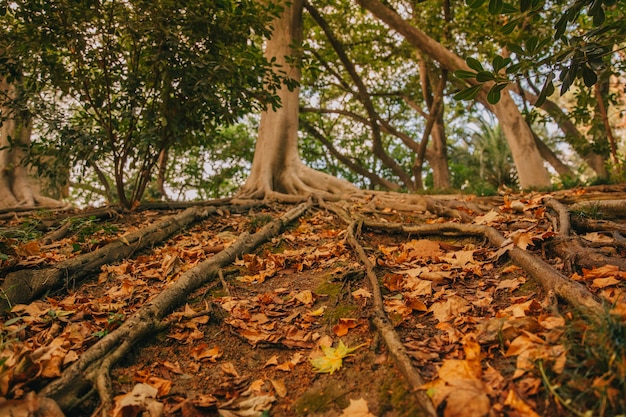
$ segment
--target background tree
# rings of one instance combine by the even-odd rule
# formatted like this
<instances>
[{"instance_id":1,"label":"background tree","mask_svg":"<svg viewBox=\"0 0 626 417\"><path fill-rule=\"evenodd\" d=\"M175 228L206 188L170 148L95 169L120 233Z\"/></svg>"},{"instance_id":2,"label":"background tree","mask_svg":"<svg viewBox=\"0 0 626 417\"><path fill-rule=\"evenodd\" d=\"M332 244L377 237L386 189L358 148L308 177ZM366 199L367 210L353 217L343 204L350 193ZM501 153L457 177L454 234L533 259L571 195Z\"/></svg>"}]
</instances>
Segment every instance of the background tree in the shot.
<instances>
[{"instance_id":1,"label":"background tree","mask_svg":"<svg viewBox=\"0 0 626 417\"><path fill-rule=\"evenodd\" d=\"M278 97L274 94L281 81L280 77L270 70L272 65L263 58L261 42L271 34L269 23L280 10L272 4L249 1L182 1L178 2L134 0L129 2L104 1L64 2L24 2L7 10L15 27L11 43L5 47L6 54L24 62L26 82L33 86L30 92L33 98L46 87L54 89L51 97L38 97L48 106L56 105L57 119L48 124L40 145L45 155L45 148L61 156L59 163L82 167L82 171L93 171L101 182L108 199L116 198L124 207L130 207L140 200L151 180L159 158L163 160L169 151L209 143L219 126L231 124L248 112L278 105Z\"/></svg>"},{"instance_id":2,"label":"background tree","mask_svg":"<svg viewBox=\"0 0 626 417\"><path fill-rule=\"evenodd\" d=\"M282 86L278 91L281 107L262 112L257 142L250 175L238 194L242 198L288 198L292 196L298 199L315 192L326 197L356 190L352 185L335 177L313 169L305 165L300 158L298 147L299 88L296 83ZM299 83L300 79L299 54L297 48L302 39L302 12L303 4L301 0L297 0L290 4L285 3L284 12L273 24L274 30L271 39L267 42L265 52L267 59L277 64L287 78Z\"/></svg>"}]
</instances>

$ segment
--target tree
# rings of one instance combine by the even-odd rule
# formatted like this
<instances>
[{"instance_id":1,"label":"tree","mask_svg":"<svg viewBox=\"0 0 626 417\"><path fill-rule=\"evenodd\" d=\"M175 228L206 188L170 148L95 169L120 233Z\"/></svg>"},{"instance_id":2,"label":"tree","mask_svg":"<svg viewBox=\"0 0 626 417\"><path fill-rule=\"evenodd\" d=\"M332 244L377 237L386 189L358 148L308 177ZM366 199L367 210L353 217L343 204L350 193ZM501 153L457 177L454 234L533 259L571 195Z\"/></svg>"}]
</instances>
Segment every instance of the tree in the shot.
<instances>
[{"instance_id":1,"label":"tree","mask_svg":"<svg viewBox=\"0 0 626 417\"><path fill-rule=\"evenodd\" d=\"M30 113L21 99L20 89L21 83L15 75L0 73L0 208L20 206L47 206L52 207L61 206L60 202L40 195L37 185L29 176L29 168L25 162L30 144L32 123Z\"/></svg>"},{"instance_id":2,"label":"tree","mask_svg":"<svg viewBox=\"0 0 626 417\"><path fill-rule=\"evenodd\" d=\"M45 87L52 91L44 105L53 106L61 94L62 102L55 107L58 117L49 124L40 145L63 158L65 164L94 172L109 200L115 199L128 209L138 204L151 181L157 164L165 167L170 150L209 144L219 128L235 123L243 114L279 104L275 92L281 82L280 76L271 71L272 64L265 60L261 46L264 39L270 36L268 25L281 9L274 4L251 1L156 1L136 0L121 2L87 0L83 2L44 2L27 1L8 9L13 27L14 38L5 50L23 59L24 75L33 88L30 92L33 100ZM159 177L166 175L159 169Z\"/></svg>"},{"instance_id":3,"label":"tree","mask_svg":"<svg viewBox=\"0 0 626 417\"><path fill-rule=\"evenodd\" d=\"M294 85L284 85L277 91L281 104L280 108L264 111L261 116L259 131L250 175L238 194L239 198L267 198L299 199L313 193L328 198L355 191L354 186L345 181L313 169L305 165L299 157L298 142L299 87ZM302 39L302 20L303 0L295 0L292 4L284 3L284 13L272 23L274 28L271 39L267 42L265 52L267 59L277 64L284 76L297 82L301 79L297 47Z\"/></svg>"},{"instance_id":4,"label":"tree","mask_svg":"<svg viewBox=\"0 0 626 417\"><path fill-rule=\"evenodd\" d=\"M501 91L501 98L498 103L494 105L487 100L487 87L485 90L478 94L478 99L490 110L494 113L499 120L508 142L518 171L520 184L522 188L550 186L550 177L543 164L543 160L537 148L533 134L507 90ZM359 4L404 36L411 44L436 61L444 68L451 72L470 69L461 58L447 49L423 32L406 21L394 11L377 0L359 0Z\"/></svg>"}]
</instances>

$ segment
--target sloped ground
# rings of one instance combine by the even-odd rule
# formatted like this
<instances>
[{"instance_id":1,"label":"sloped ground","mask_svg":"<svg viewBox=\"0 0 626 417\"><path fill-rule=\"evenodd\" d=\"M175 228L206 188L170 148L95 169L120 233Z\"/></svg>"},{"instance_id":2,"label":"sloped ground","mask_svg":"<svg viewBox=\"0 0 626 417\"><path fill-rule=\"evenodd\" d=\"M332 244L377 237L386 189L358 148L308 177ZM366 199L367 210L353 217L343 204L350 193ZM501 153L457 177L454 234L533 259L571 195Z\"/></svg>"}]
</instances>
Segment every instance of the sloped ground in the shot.
<instances>
[{"instance_id":1,"label":"sloped ground","mask_svg":"<svg viewBox=\"0 0 626 417\"><path fill-rule=\"evenodd\" d=\"M13 294L10 283L26 269L31 282L49 279L52 270L64 272L61 286L20 304L4 301L11 310L3 319L0 337L0 394L8 400L0 406L0 415L24 415L39 408L46 415L62 415L45 396L53 398L68 416L106 415L125 416L145 415L200 416L370 416L456 416L617 415L626 413L626 342L625 191L623 187L584 189L548 194L513 195L488 199L372 194L333 204L285 205L229 205L224 203L173 210L158 205L129 214L103 210L83 213L11 213L4 216L2 231L2 294ZM165 230L164 225L180 222L181 228L160 244L138 237L144 229ZM117 259L119 247L132 247L132 256ZM81 273L96 265L95 260L104 260L94 273Z\"/></svg>"}]
</instances>

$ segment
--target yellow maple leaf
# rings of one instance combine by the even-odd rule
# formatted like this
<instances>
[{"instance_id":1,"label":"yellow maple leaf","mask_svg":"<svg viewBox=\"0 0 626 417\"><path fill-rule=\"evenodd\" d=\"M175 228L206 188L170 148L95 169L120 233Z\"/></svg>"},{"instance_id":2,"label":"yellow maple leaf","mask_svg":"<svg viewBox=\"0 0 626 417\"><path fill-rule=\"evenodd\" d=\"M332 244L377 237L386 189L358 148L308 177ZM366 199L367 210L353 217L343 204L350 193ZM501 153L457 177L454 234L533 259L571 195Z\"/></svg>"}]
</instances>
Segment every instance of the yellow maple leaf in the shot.
<instances>
[{"instance_id":1,"label":"yellow maple leaf","mask_svg":"<svg viewBox=\"0 0 626 417\"><path fill-rule=\"evenodd\" d=\"M315 358L311 358L310 361L317 373L327 373L331 374L342 367L342 362L345 357L349 356L353 356L352 353L364 345L364 343L353 348L348 347L340 340L336 348L329 346L320 346L324 355Z\"/></svg>"}]
</instances>

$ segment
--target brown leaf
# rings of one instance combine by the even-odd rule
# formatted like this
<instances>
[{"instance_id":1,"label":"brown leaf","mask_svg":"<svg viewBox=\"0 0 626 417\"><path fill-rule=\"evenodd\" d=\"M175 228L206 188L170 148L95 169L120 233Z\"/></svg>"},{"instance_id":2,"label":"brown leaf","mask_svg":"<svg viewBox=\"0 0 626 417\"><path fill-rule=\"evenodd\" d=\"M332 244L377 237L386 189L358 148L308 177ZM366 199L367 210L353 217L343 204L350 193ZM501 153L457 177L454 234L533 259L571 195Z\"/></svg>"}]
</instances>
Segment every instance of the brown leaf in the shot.
<instances>
[{"instance_id":1,"label":"brown leaf","mask_svg":"<svg viewBox=\"0 0 626 417\"><path fill-rule=\"evenodd\" d=\"M208 359L211 362L216 362L216 360L222 356L222 353L218 347L216 346L209 348L206 342L198 345L191 349L191 356L196 360Z\"/></svg>"},{"instance_id":2,"label":"brown leaf","mask_svg":"<svg viewBox=\"0 0 626 417\"><path fill-rule=\"evenodd\" d=\"M375 417L369 410L366 400L362 398L356 400L350 399L350 405L344 409L340 417Z\"/></svg>"},{"instance_id":3,"label":"brown leaf","mask_svg":"<svg viewBox=\"0 0 626 417\"><path fill-rule=\"evenodd\" d=\"M285 385L284 380L271 379L269 380L273 387L277 395L282 398L286 396L287 394L287 389Z\"/></svg>"},{"instance_id":4,"label":"brown leaf","mask_svg":"<svg viewBox=\"0 0 626 417\"><path fill-rule=\"evenodd\" d=\"M221 368L223 372L227 375L237 378L241 377L240 376L235 367L231 362L226 362L221 365Z\"/></svg>"},{"instance_id":5,"label":"brown leaf","mask_svg":"<svg viewBox=\"0 0 626 417\"><path fill-rule=\"evenodd\" d=\"M508 394L505 400L504 404L512 408L518 412L519 417L540 417L528 404L518 397L514 390L509 390Z\"/></svg>"},{"instance_id":6,"label":"brown leaf","mask_svg":"<svg viewBox=\"0 0 626 417\"><path fill-rule=\"evenodd\" d=\"M436 319L441 322L448 321L470 310L472 306L463 298L456 295L451 295L446 301L436 302L431 305L428 311L432 312Z\"/></svg>"},{"instance_id":7,"label":"brown leaf","mask_svg":"<svg viewBox=\"0 0 626 417\"><path fill-rule=\"evenodd\" d=\"M352 292L352 296L356 299L366 298L370 298L372 297L372 293L366 289L365 288L361 288Z\"/></svg>"},{"instance_id":8,"label":"brown leaf","mask_svg":"<svg viewBox=\"0 0 626 417\"><path fill-rule=\"evenodd\" d=\"M335 326L333 326L333 332L336 336L341 337L346 335L350 329L357 327L357 320L353 318L340 318Z\"/></svg>"}]
</instances>

